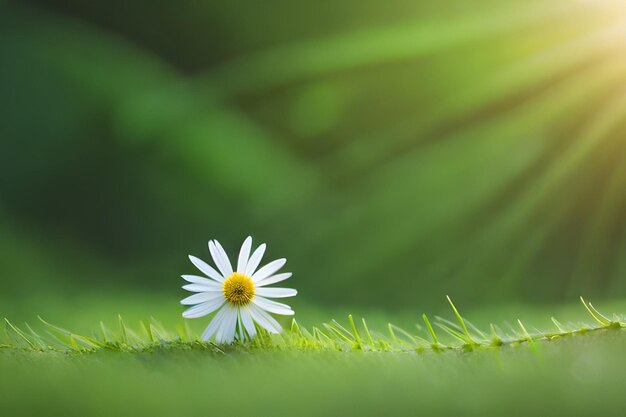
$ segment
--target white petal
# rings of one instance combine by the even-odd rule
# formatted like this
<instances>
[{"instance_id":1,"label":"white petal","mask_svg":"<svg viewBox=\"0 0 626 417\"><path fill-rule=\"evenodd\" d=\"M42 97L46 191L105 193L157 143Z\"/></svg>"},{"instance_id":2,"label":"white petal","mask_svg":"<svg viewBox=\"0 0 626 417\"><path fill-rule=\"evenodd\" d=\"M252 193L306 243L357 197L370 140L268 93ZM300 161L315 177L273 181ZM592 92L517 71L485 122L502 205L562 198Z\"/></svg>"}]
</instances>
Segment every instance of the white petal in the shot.
<instances>
[{"instance_id":1,"label":"white petal","mask_svg":"<svg viewBox=\"0 0 626 417\"><path fill-rule=\"evenodd\" d=\"M191 283L200 284L210 287L214 287L221 288L221 284L217 282L214 280L210 280L206 278L198 276L192 275L181 275L182 278L187 281Z\"/></svg>"},{"instance_id":2,"label":"white petal","mask_svg":"<svg viewBox=\"0 0 626 417\"><path fill-rule=\"evenodd\" d=\"M236 332L237 330L237 323L239 319L239 313L237 308L233 308L232 316L231 319L230 326L227 330L225 335L226 337L225 341L228 343L232 343L234 341Z\"/></svg>"},{"instance_id":3,"label":"white petal","mask_svg":"<svg viewBox=\"0 0 626 417\"><path fill-rule=\"evenodd\" d=\"M264 328L271 333L278 333L283 329L278 322L268 314L260 308L253 304L250 304L248 307L253 319L260 325Z\"/></svg>"},{"instance_id":4,"label":"white petal","mask_svg":"<svg viewBox=\"0 0 626 417\"><path fill-rule=\"evenodd\" d=\"M267 302L271 304L273 304L278 307L286 308L287 309L291 309L291 307L289 305L275 301L267 299L267 298L260 296L256 296L255 299L258 299L262 301L260 302Z\"/></svg>"},{"instance_id":5,"label":"white petal","mask_svg":"<svg viewBox=\"0 0 626 417\"><path fill-rule=\"evenodd\" d=\"M248 307L242 307L240 310L240 317L244 327L247 332L249 337L252 338L256 335L256 330L251 314L247 308Z\"/></svg>"},{"instance_id":6,"label":"white petal","mask_svg":"<svg viewBox=\"0 0 626 417\"><path fill-rule=\"evenodd\" d=\"M292 276L292 273L282 273L280 274L272 275L266 278L261 280L254 284L258 287L264 286L280 282L289 278Z\"/></svg>"},{"instance_id":7,"label":"white petal","mask_svg":"<svg viewBox=\"0 0 626 417\"><path fill-rule=\"evenodd\" d=\"M247 264L245 275L251 277L249 276L253 275L261 261L266 249L266 244L261 244L255 251L250 258Z\"/></svg>"},{"instance_id":8,"label":"white petal","mask_svg":"<svg viewBox=\"0 0 626 417\"><path fill-rule=\"evenodd\" d=\"M264 310L273 313L281 315L294 315L294 312L288 305L276 302L259 296L254 296L253 303Z\"/></svg>"},{"instance_id":9,"label":"white petal","mask_svg":"<svg viewBox=\"0 0 626 417\"><path fill-rule=\"evenodd\" d=\"M280 298L291 297L297 295L297 290L293 289L285 288L256 288L256 294L260 296L272 298Z\"/></svg>"},{"instance_id":10,"label":"white petal","mask_svg":"<svg viewBox=\"0 0 626 417\"><path fill-rule=\"evenodd\" d=\"M285 265L286 259L282 258L271 262L263 267L251 276L252 280L256 282L264 279L270 276L276 272Z\"/></svg>"},{"instance_id":11,"label":"white petal","mask_svg":"<svg viewBox=\"0 0 626 417\"><path fill-rule=\"evenodd\" d=\"M217 343L221 343L222 341L222 336L226 325L230 318L230 304L227 303L222 310L224 312L222 318L221 322L219 324L215 333L214 338Z\"/></svg>"},{"instance_id":12,"label":"white petal","mask_svg":"<svg viewBox=\"0 0 626 417\"><path fill-rule=\"evenodd\" d=\"M209 324L201 336L203 340L208 341L215 333L222 322L226 313L226 306L220 310L218 312Z\"/></svg>"},{"instance_id":13,"label":"white petal","mask_svg":"<svg viewBox=\"0 0 626 417\"><path fill-rule=\"evenodd\" d=\"M242 324L241 308L238 308L237 315L237 327L238 333L236 333L236 336L238 340L243 341L245 336L243 322Z\"/></svg>"},{"instance_id":14,"label":"white petal","mask_svg":"<svg viewBox=\"0 0 626 417\"><path fill-rule=\"evenodd\" d=\"M219 343L232 343L236 329L237 311L236 309L227 304L226 309L225 317L221 325L216 334L216 341Z\"/></svg>"},{"instance_id":15,"label":"white petal","mask_svg":"<svg viewBox=\"0 0 626 417\"><path fill-rule=\"evenodd\" d=\"M209 277L219 282L224 281L224 277L221 275L213 268L205 262L195 256L189 255L190 261L202 272Z\"/></svg>"},{"instance_id":16,"label":"white petal","mask_svg":"<svg viewBox=\"0 0 626 417\"><path fill-rule=\"evenodd\" d=\"M209 241L209 249L213 259L218 268L221 272L224 278L226 278L233 274L232 266L229 259L221 245L215 240L211 240L213 241Z\"/></svg>"},{"instance_id":17,"label":"white petal","mask_svg":"<svg viewBox=\"0 0 626 417\"><path fill-rule=\"evenodd\" d=\"M246 269L250 253L252 243L252 239L249 235L245 240L242 246L239 254L237 268L237 272L242 273L240 274L245 274Z\"/></svg>"},{"instance_id":18,"label":"white petal","mask_svg":"<svg viewBox=\"0 0 626 417\"><path fill-rule=\"evenodd\" d=\"M221 286L211 286L204 284L187 284L181 287L183 288L183 289L188 291L195 292L216 292L221 291Z\"/></svg>"},{"instance_id":19,"label":"white petal","mask_svg":"<svg viewBox=\"0 0 626 417\"><path fill-rule=\"evenodd\" d=\"M224 299L220 297L197 305L186 310L182 315L186 318L196 318L204 316L211 313L216 310L224 303Z\"/></svg>"},{"instance_id":20,"label":"white petal","mask_svg":"<svg viewBox=\"0 0 626 417\"><path fill-rule=\"evenodd\" d=\"M218 292L202 292L190 296L180 301L180 303L184 305L192 305L202 303L216 299L220 299L224 300L223 294Z\"/></svg>"}]
</instances>

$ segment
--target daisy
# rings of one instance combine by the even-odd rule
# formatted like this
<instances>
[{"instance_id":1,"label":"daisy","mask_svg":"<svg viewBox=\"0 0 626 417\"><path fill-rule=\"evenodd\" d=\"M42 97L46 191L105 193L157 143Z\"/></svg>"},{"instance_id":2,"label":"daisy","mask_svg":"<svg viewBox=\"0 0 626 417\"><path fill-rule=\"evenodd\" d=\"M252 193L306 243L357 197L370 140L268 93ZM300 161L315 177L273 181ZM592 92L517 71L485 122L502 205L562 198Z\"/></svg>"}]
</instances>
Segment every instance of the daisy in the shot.
<instances>
[{"instance_id":1,"label":"daisy","mask_svg":"<svg viewBox=\"0 0 626 417\"><path fill-rule=\"evenodd\" d=\"M186 318L196 318L205 316L219 310L202 334L203 341L213 338L219 343L231 343L236 338L243 340L246 335L251 339L256 333L254 322L271 333L279 333L282 329L280 325L269 313L281 315L294 315L294 311L287 305L273 301L267 298L279 298L295 296L298 291L287 288L269 288L265 286L291 278L291 273L275 274L286 264L286 259L278 259L257 270L266 248L265 244L261 245L250 255L253 238L249 237L244 240L238 258L237 267L234 271L225 251L217 240L208 241L209 251L218 270L196 257L189 255L190 261L209 278L192 275L182 275L182 278L190 283L181 288L196 293L182 300L182 305L194 305L181 314Z\"/></svg>"}]
</instances>

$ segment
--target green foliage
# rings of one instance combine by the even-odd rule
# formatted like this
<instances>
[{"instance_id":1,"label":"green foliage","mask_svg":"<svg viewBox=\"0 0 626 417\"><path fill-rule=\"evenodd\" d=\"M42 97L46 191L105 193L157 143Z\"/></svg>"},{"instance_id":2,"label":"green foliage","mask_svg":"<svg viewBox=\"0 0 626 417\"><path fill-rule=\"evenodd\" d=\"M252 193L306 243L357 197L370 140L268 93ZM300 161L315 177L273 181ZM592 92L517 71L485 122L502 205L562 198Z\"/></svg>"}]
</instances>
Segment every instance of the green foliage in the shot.
<instances>
[{"instance_id":1,"label":"green foliage","mask_svg":"<svg viewBox=\"0 0 626 417\"><path fill-rule=\"evenodd\" d=\"M0 17L2 123L0 136L10 139L0 157L0 258L3 293L57 291L88 281L99 288L106 285L164 290L186 266L184 253L201 253L208 238L220 238L230 251L248 234L268 242L274 255L288 257L297 289L312 302L409 308L416 304L432 309L435 296L458 288L462 304L473 308L493 299L558 302L575 294L622 297L624 289L626 233L622 215L626 201L626 170L623 163L626 104L622 85L626 52L620 2L494 1L436 3L393 0L381 11L377 2L289 5L277 0L262 5L187 1L160 5L144 0L118 8L102 2L1 3ZM25 290L12 276L28 276L34 288Z\"/></svg>"}]
</instances>

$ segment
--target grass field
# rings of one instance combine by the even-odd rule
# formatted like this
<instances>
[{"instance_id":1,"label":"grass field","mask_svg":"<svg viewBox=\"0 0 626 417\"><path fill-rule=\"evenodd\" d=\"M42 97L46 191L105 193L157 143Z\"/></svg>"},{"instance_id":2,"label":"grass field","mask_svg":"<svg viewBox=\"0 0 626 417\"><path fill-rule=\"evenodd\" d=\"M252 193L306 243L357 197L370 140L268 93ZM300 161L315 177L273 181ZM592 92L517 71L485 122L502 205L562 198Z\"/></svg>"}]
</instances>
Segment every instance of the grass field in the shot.
<instances>
[{"instance_id":1,"label":"grass field","mask_svg":"<svg viewBox=\"0 0 626 417\"><path fill-rule=\"evenodd\" d=\"M433 317L436 345L425 326L401 328L369 325L367 331L358 319L353 329L350 320L309 327L293 327L283 335L270 337L265 334L249 343L224 346L201 342L192 329L168 331L163 324L155 322L150 339L140 326L119 323L104 325L106 336L98 329L90 339L67 335L56 327L39 322L24 332L23 340L9 325L0 353L0 395L3 411L9 415L66 415L78 412L90 415L175 415L205 413L227 416L252 415L382 415L559 415L586 416L594 413L619 416L626 402L622 394L626 369L624 319L618 314L606 327L580 304L577 313L571 305L553 311L559 316L570 315L539 331L527 321L522 330L515 321L495 323L499 342L477 330L493 319L498 309L474 313L476 328L465 319L456 323L453 309L446 315L449 319ZM521 316L538 318L543 312L527 308ZM461 323L466 323L471 344L463 338L464 330ZM398 315L398 322L410 323L410 315ZM89 340L105 342L102 347L90 344ZM317 326L320 333L305 333ZM613 303L612 307L620 308L624 303ZM372 321L382 325L379 317Z\"/></svg>"},{"instance_id":2,"label":"grass field","mask_svg":"<svg viewBox=\"0 0 626 417\"><path fill-rule=\"evenodd\" d=\"M538 343L534 351L528 345L472 351L424 352L307 352L289 351L230 351L219 353L203 350L182 351L165 349L144 353L101 352L90 354L45 353L0 349L0 393L3 415L73 415L77 413L98 416L125 415L180 415L197 413L228 416L253 415L388 415L456 415L495 416L560 415L583 416L594 415L621 416L626 403L623 394L626 361L623 355L626 344L626 334L622 331L609 330L550 342Z\"/></svg>"}]
</instances>

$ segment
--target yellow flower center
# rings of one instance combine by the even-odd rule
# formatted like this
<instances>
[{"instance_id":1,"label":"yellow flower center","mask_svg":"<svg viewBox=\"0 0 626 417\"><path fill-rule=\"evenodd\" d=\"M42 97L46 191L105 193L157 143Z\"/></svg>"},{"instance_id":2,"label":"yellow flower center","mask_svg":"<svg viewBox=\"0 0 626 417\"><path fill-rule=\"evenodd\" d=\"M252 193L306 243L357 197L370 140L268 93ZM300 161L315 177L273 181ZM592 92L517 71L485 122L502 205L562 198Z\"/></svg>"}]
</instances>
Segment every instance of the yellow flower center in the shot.
<instances>
[{"instance_id":1,"label":"yellow flower center","mask_svg":"<svg viewBox=\"0 0 626 417\"><path fill-rule=\"evenodd\" d=\"M222 291L225 298L231 303L237 305L245 305L251 302L255 294L255 287L251 278L238 272L236 272L224 280L222 287Z\"/></svg>"}]
</instances>

